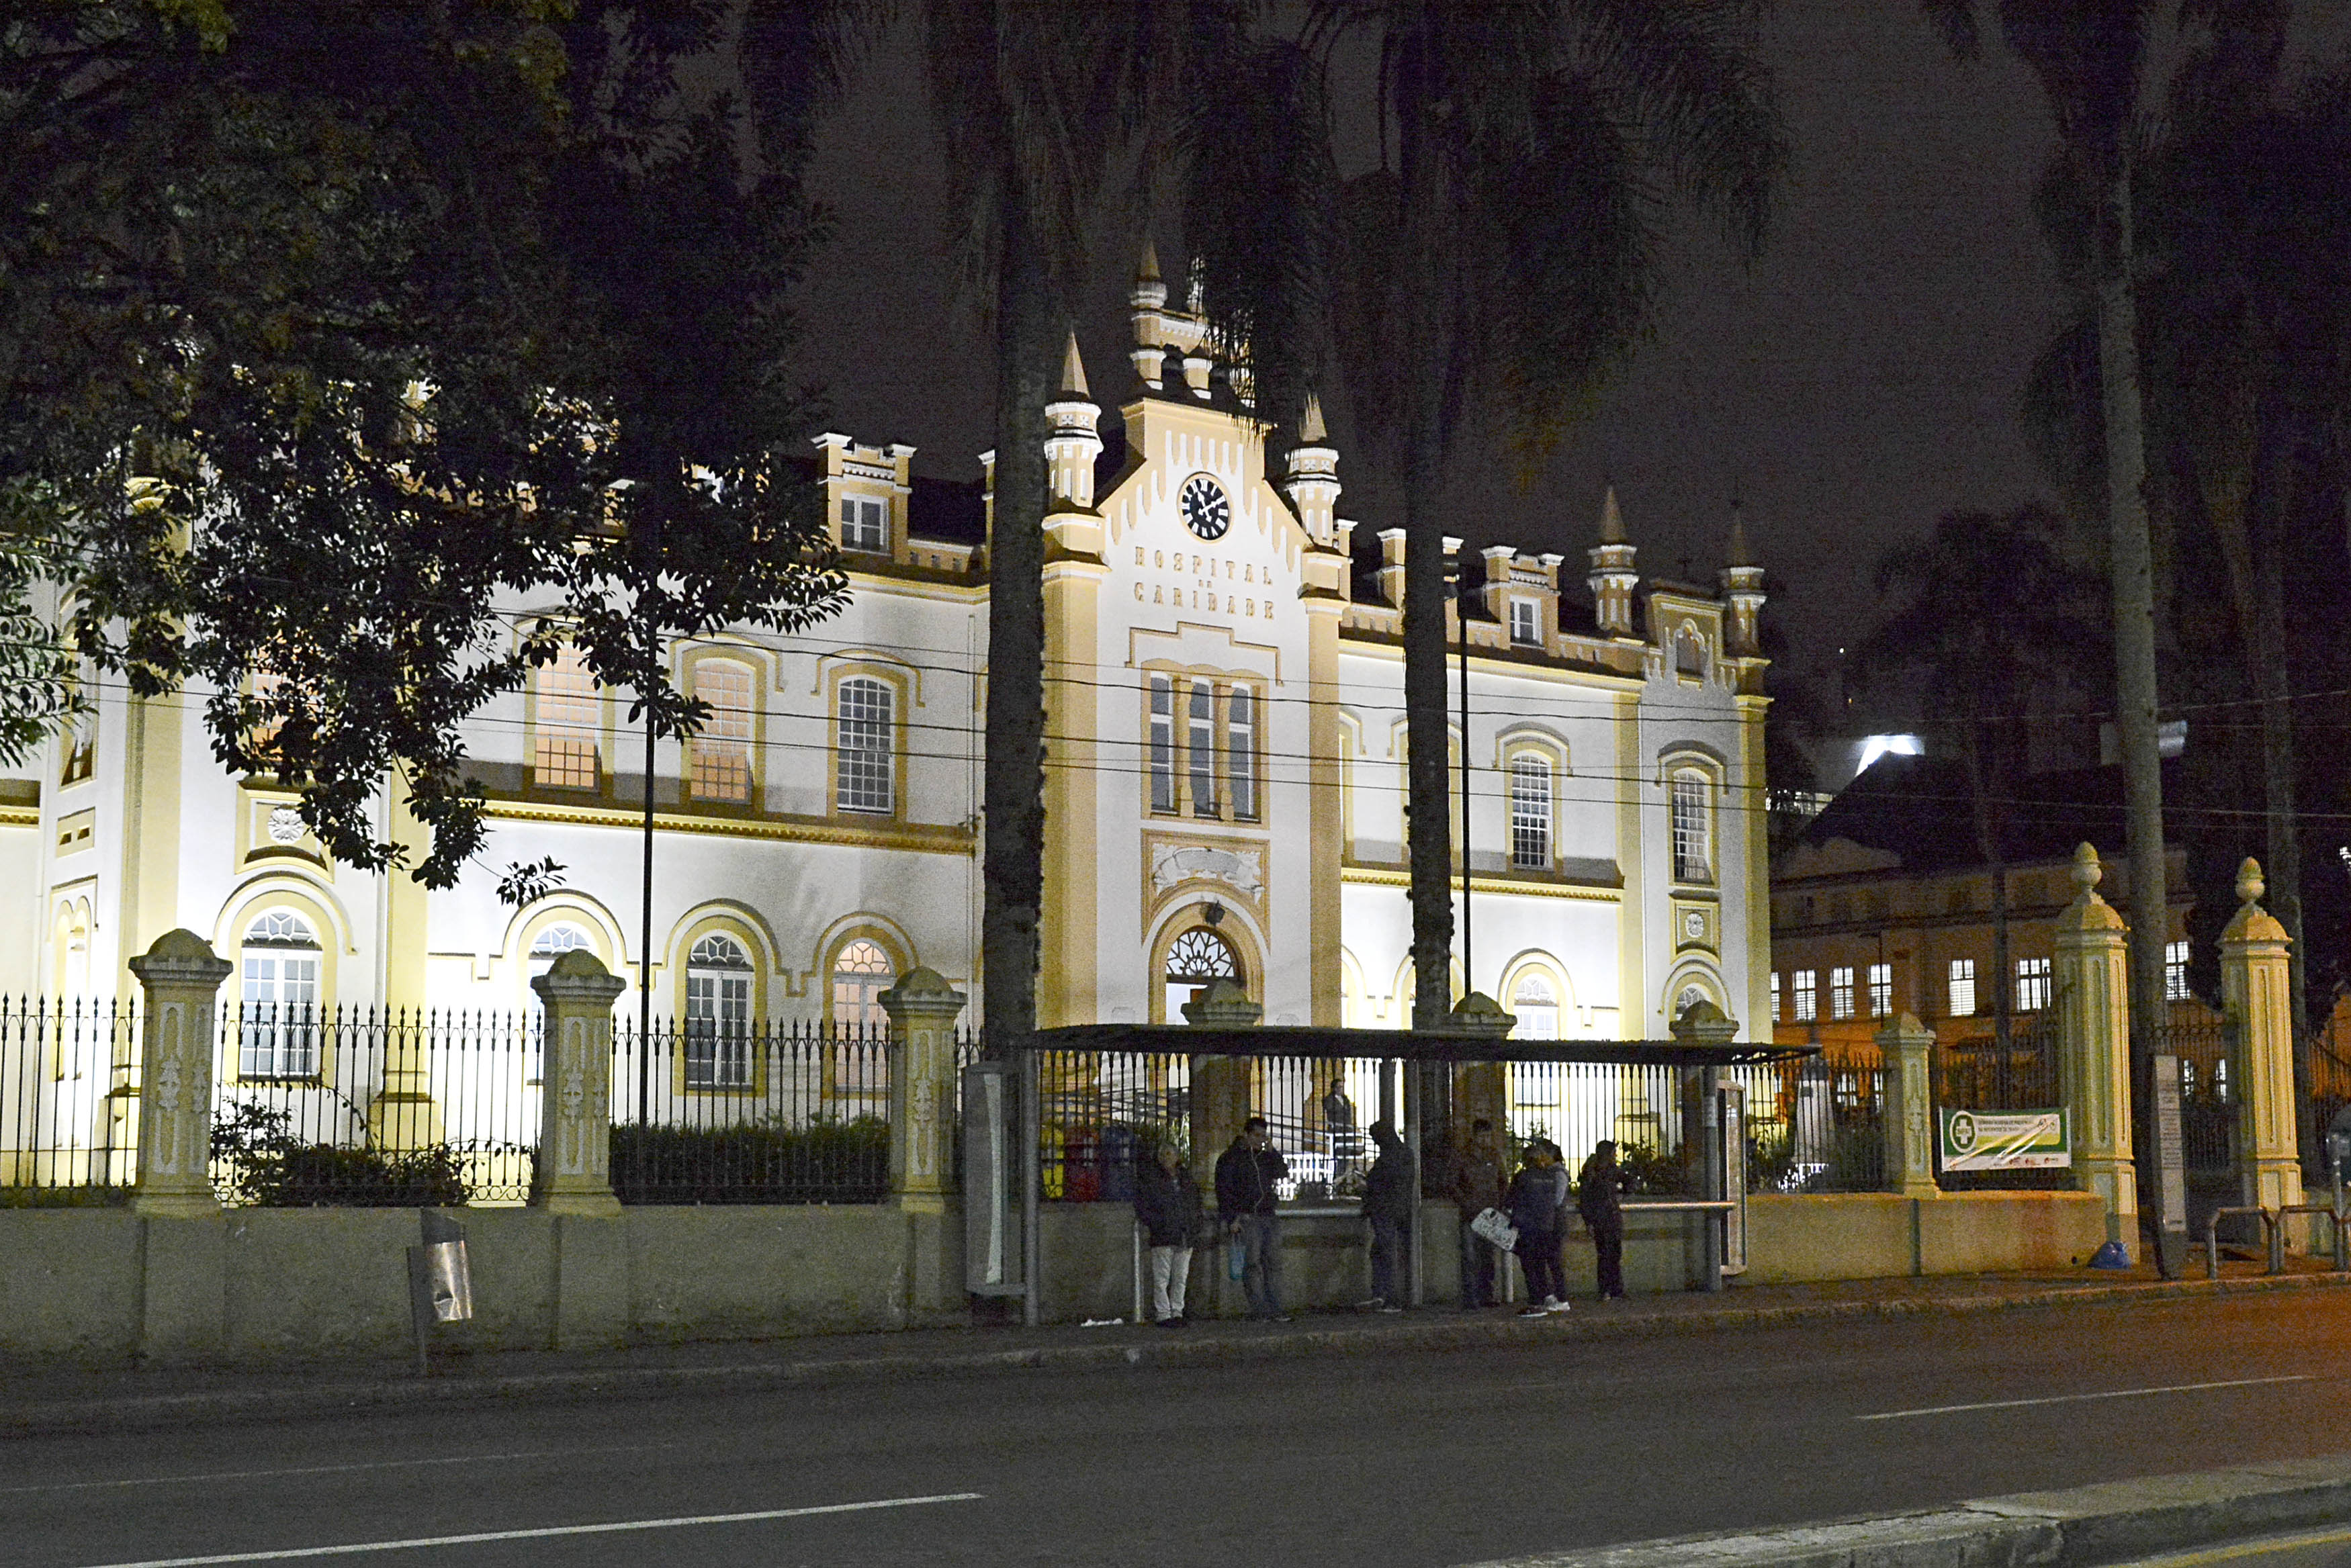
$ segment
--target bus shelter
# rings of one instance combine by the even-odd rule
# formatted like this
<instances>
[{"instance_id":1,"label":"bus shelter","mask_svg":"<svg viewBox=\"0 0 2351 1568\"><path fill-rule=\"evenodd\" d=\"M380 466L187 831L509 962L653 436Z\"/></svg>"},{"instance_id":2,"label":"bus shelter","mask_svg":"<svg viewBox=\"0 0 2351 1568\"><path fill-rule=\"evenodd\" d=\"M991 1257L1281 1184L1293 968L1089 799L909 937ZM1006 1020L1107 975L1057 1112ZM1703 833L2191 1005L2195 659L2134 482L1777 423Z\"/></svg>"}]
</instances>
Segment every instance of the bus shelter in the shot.
<instances>
[{"instance_id":1,"label":"bus shelter","mask_svg":"<svg viewBox=\"0 0 2351 1568\"><path fill-rule=\"evenodd\" d=\"M1430 1148L1479 1116L1523 1134L1527 1107L1511 1105L1510 1085L1555 1085L1562 1127L1541 1130L1575 1158L1593 1141L1594 1125L1575 1126L1574 1085L1614 1082L1620 1093L1596 1135L1618 1139L1629 1125L1679 1158L1688 1177L1686 1195L1646 1207L1692 1210L1705 1225L1699 1287L1713 1290L1744 1265L1745 1127L1751 1096L1771 1089L1771 1071L1817 1054L1818 1047L1735 1041L1737 1024L1707 1004L1697 1005L1665 1040L1515 1039L1492 1030L1407 1031L1206 1022L1185 1024L1092 1024L1037 1030L1019 1051L967 1067L963 1094L967 1287L974 1294L1019 1299L1026 1321L1040 1321L1040 1204L1049 1198L1119 1197L1081 1179L1126 1153L1094 1143L1152 1131L1178 1139L1206 1183L1208 1164L1252 1113L1267 1116L1304 1183L1342 1189L1364 1152L1361 1132L1376 1117L1396 1126L1416 1168ZM1412 1270L1414 1304L1419 1304L1422 1270ZM1417 1204L1412 1255L1421 1257Z\"/></svg>"}]
</instances>

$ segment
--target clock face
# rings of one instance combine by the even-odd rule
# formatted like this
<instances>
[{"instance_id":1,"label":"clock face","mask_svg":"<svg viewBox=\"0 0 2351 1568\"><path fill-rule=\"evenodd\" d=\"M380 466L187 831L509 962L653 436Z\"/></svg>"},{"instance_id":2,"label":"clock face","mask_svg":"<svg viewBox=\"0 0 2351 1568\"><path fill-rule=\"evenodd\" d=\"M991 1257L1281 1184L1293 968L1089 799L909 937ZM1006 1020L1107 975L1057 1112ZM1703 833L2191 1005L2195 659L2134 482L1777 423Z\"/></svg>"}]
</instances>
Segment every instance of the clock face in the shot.
<instances>
[{"instance_id":1,"label":"clock face","mask_svg":"<svg viewBox=\"0 0 2351 1568\"><path fill-rule=\"evenodd\" d=\"M1222 537L1228 530L1230 521L1230 508L1225 492L1215 480L1204 474L1196 474L1186 482L1180 493L1180 504L1185 524L1197 536L1209 542Z\"/></svg>"}]
</instances>

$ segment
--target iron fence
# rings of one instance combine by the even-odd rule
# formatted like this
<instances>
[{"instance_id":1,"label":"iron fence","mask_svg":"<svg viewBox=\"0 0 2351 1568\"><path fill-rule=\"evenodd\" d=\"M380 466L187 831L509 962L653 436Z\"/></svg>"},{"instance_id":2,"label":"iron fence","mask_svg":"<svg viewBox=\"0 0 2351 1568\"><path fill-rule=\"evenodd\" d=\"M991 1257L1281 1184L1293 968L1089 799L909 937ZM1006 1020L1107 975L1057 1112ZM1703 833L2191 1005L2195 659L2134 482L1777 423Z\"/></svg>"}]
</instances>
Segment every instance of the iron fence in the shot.
<instances>
[{"instance_id":1,"label":"iron fence","mask_svg":"<svg viewBox=\"0 0 2351 1568\"><path fill-rule=\"evenodd\" d=\"M2037 1014L2012 1022L2005 1047L1993 1033L1938 1042L1933 1051L1937 1106L1956 1109L2006 1111L2051 1108L2063 1104L2056 1033L2049 1015Z\"/></svg>"},{"instance_id":2,"label":"iron fence","mask_svg":"<svg viewBox=\"0 0 2351 1568\"><path fill-rule=\"evenodd\" d=\"M642 1035L631 1020L616 1029L612 1086L611 1174L615 1190L626 1204L878 1202L888 1194L890 1064L887 1025L826 1022L766 1026L691 1018L659 1022Z\"/></svg>"},{"instance_id":3,"label":"iron fence","mask_svg":"<svg viewBox=\"0 0 2351 1568\"><path fill-rule=\"evenodd\" d=\"M212 1180L224 1203L250 1206L398 1206L520 1203L528 1198L540 1116L541 1023L538 1013L360 1008L318 1009L256 1003L226 1005L222 1012L212 1149Z\"/></svg>"},{"instance_id":4,"label":"iron fence","mask_svg":"<svg viewBox=\"0 0 2351 1568\"><path fill-rule=\"evenodd\" d=\"M0 997L0 1206L43 1206L124 1200L135 1179L137 1068L140 1052L140 1018L131 1000Z\"/></svg>"}]
</instances>

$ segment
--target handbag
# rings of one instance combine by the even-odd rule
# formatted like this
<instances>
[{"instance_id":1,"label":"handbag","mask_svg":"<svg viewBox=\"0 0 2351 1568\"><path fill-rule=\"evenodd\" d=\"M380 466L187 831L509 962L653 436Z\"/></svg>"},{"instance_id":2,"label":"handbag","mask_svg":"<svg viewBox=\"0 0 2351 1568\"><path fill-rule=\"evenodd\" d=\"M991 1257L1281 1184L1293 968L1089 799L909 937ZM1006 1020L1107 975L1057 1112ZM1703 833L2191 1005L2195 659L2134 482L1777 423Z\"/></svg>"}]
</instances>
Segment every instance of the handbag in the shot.
<instances>
[{"instance_id":1,"label":"handbag","mask_svg":"<svg viewBox=\"0 0 2351 1568\"><path fill-rule=\"evenodd\" d=\"M1488 1206L1469 1222L1472 1232L1499 1250L1509 1252L1514 1250L1519 1232L1501 1210Z\"/></svg>"}]
</instances>

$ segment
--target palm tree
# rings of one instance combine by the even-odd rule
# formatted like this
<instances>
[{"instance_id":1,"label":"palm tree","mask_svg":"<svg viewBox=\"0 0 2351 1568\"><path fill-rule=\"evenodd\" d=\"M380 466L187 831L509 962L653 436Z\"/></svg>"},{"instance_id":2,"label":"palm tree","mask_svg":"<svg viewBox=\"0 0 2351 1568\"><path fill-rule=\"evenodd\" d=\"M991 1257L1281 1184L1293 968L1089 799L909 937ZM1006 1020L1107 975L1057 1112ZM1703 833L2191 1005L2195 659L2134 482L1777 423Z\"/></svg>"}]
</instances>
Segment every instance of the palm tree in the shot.
<instances>
[{"instance_id":1,"label":"palm tree","mask_svg":"<svg viewBox=\"0 0 2351 1568\"><path fill-rule=\"evenodd\" d=\"M2010 1049L2012 1004L2008 936L2007 845L2009 815L2029 765L2031 731L2021 716L2045 706L2039 699L2099 673L2103 627L2095 612L2098 580L2061 551L2057 519L2030 505L2004 515L1966 511L1944 515L1927 539L1896 547L1879 559L1874 578L1886 618L1855 651L1854 669L1863 686L1900 691L1917 700L1921 725L1938 736L1964 765L1977 853L1991 871L1994 942L1992 963L1995 1033L2002 1061Z\"/></svg>"},{"instance_id":2,"label":"palm tree","mask_svg":"<svg viewBox=\"0 0 2351 1568\"><path fill-rule=\"evenodd\" d=\"M1399 484L1406 537L1404 637L1416 1028L1438 1027L1448 1012L1452 925L1446 640L1445 480L1449 461L1474 429L1501 437L1530 476L1647 327L1660 218L1674 197L1713 215L1750 251L1761 240L1771 192L1785 155L1767 75L1750 57L1752 5L1728 0L1567 0L1479 7L1423 0L1308 0L1294 36L1249 39L1192 126L1187 235L1198 254L1207 311L1256 370L1260 408L1287 420L1320 374L1332 324L1360 437ZM1379 166L1342 184L1333 176L1333 55L1358 47L1375 53L1377 69L1364 82L1381 136Z\"/></svg>"},{"instance_id":3,"label":"palm tree","mask_svg":"<svg viewBox=\"0 0 2351 1568\"><path fill-rule=\"evenodd\" d=\"M2165 1015L2165 958L2168 929L2158 732L2152 551L2146 492L2147 476L2137 308L2133 182L2141 128L2141 79L2158 9L2156 0L1998 0L1997 17L2003 38L2040 80L2055 122L2064 174L2096 202L2089 247L2089 283L2096 303L2097 380L2101 400L2119 735L2124 767L2130 892L2130 968L2135 1101L2140 1147L2155 1149L2151 1075L2156 1035ZM1973 57L1980 45L1976 0L1920 0L1960 57ZM2140 1211L2151 1220L2162 1212L2152 1161L2142 1160Z\"/></svg>"}]
</instances>

